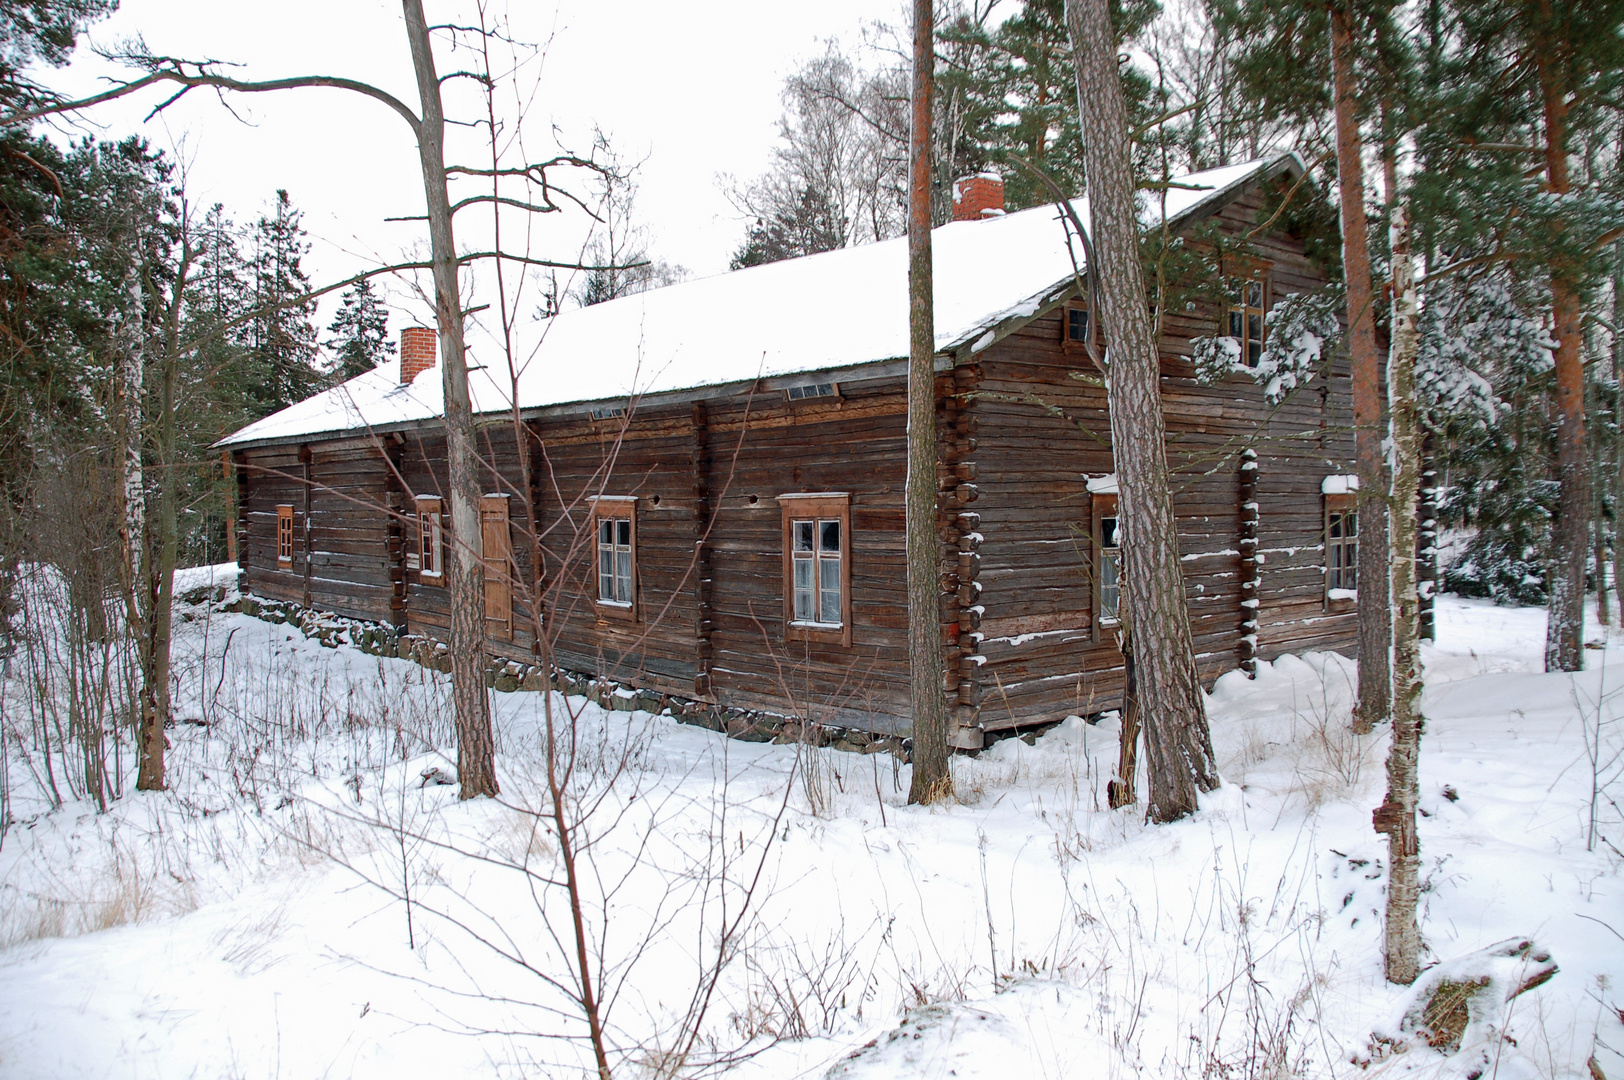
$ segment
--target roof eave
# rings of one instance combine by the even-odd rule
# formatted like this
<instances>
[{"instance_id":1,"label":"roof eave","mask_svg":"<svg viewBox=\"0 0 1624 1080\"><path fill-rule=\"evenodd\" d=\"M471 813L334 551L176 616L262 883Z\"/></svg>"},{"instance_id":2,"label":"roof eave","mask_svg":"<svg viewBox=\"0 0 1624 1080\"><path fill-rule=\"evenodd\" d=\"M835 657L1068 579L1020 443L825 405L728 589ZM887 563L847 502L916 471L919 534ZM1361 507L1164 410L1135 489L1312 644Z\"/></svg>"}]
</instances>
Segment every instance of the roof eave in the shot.
<instances>
[{"instance_id":1,"label":"roof eave","mask_svg":"<svg viewBox=\"0 0 1624 1080\"><path fill-rule=\"evenodd\" d=\"M749 380L739 380L627 397L611 397L520 409L520 418L525 421L570 418L607 406L622 406L630 400L633 410L652 408L754 393L776 393L792 387L821 382L855 382L906 376L909 361L904 357L841 365ZM230 436L211 445L213 449L234 452L302 444L342 438L382 437L386 435L441 426L444 418L439 415L389 424L233 441ZM476 424L483 426L511 419L511 411L476 413ZM934 365L937 371L950 370L956 361L952 354L945 350L938 353Z\"/></svg>"}]
</instances>

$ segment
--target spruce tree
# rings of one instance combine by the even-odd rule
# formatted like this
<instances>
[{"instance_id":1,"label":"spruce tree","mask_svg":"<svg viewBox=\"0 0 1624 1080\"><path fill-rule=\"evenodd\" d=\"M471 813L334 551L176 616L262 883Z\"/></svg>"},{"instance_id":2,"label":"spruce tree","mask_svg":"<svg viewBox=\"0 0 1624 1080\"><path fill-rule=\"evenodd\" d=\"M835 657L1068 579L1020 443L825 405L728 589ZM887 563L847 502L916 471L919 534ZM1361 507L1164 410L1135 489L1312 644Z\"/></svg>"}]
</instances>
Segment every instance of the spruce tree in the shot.
<instances>
[{"instance_id":1,"label":"spruce tree","mask_svg":"<svg viewBox=\"0 0 1624 1080\"><path fill-rule=\"evenodd\" d=\"M324 343L333 354L332 376L335 381L344 382L374 369L394 354L397 346L389 339L387 329L388 314L381 300L373 290L370 279L364 279L342 294L340 309L328 329L334 336Z\"/></svg>"},{"instance_id":2,"label":"spruce tree","mask_svg":"<svg viewBox=\"0 0 1624 1080\"><path fill-rule=\"evenodd\" d=\"M248 322L249 391L256 413L269 413L310 396L322 388L326 380L317 366L317 333L314 325L315 301L306 298L311 286L300 261L308 249L299 211L292 206L287 190L278 189L272 214L260 218L254 229L255 253L252 264L254 317Z\"/></svg>"}]
</instances>

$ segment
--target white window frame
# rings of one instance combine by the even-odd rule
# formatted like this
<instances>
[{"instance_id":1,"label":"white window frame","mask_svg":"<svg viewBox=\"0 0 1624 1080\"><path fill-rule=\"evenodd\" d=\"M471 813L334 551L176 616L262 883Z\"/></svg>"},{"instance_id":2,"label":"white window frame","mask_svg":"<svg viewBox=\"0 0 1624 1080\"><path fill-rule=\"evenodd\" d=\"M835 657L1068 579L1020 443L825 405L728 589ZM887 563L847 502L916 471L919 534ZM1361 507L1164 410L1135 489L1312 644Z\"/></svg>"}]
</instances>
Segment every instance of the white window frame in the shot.
<instances>
[{"instance_id":1,"label":"white window frame","mask_svg":"<svg viewBox=\"0 0 1624 1080\"><path fill-rule=\"evenodd\" d=\"M1091 531L1094 560L1092 572L1094 623L1097 632L1120 627L1121 579L1121 526L1118 495L1113 491L1093 493Z\"/></svg>"},{"instance_id":2,"label":"white window frame","mask_svg":"<svg viewBox=\"0 0 1624 1080\"><path fill-rule=\"evenodd\" d=\"M1324 519L1324 549L1325 599L1328 607L1352 606L1357 600L1359 529L1356 492L1325 494Z\"/></svg>"}]
</instances>

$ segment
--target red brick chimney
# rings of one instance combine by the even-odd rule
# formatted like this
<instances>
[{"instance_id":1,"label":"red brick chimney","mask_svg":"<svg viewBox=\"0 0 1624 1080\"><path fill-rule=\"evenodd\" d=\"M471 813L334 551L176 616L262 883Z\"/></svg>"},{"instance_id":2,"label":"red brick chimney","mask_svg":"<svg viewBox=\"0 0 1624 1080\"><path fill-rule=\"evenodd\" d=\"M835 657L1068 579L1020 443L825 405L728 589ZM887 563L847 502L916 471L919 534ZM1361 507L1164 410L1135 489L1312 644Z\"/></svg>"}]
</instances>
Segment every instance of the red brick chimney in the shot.
<instances>
[{"instance_id":1,"label":"red brick chimney","mask_svg":"<svg viewBox=\"0 0 1624 1080\"><path fill-rule=\"evenodd\" d=\"M438 359L438 349L437 330L426 327L408 327L402 329L400 345L400 380L403 385L410 384L418 374L435 366Z\"/></svg>"},{"instance_id":2,"label":"red brick chimney","mask_svg":"<svg viewBox=\"0 0 1624 1080\"><path fill-rule=\"evenodd\" d=\"M955 181L953 188L953 221L973 221L1005 214L1004 185L1000 175L989 171Z\"/></svg>"}]
</instances>

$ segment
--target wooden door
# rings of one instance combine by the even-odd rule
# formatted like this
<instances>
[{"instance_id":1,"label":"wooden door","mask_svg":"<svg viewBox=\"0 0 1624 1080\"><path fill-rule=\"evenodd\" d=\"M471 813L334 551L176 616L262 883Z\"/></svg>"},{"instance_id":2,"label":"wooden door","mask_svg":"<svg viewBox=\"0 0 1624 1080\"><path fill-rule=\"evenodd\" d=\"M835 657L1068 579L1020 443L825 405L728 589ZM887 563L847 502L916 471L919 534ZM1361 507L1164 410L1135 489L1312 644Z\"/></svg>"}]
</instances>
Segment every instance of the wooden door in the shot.
<instances>
[{"instance_id":1,"label":"wooden door","mask_svg":"<svg viewBox=\"0 0 1624 1080\"><path fill-rule=\"evenodd\" d=\"M512 551L509 524L508 495L483 495L481 502L481 529L485 611L485 632L488 637L511 638L512 618Z\"/></svg>"}]
</instances>

